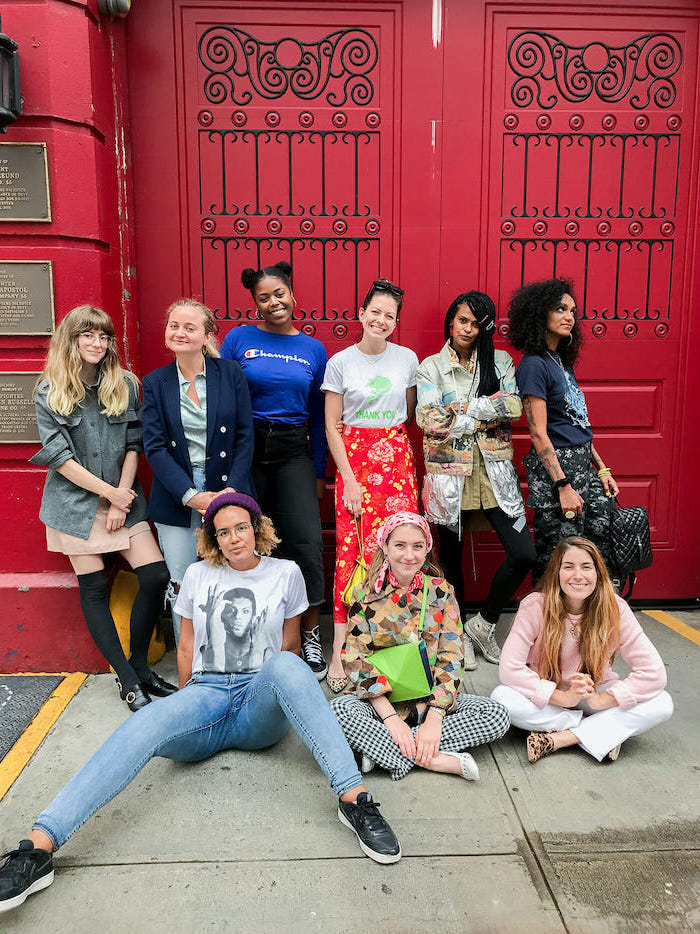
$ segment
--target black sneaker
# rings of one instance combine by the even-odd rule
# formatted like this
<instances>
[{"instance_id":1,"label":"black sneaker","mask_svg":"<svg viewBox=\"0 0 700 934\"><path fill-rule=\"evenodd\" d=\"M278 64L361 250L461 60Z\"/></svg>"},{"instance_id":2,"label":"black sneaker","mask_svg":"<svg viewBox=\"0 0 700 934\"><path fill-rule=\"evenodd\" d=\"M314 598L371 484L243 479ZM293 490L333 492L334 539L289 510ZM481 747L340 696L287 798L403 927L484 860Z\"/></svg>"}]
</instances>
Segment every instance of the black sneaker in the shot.
<instances>
[{"instance_id":1,"label":"black sneaker","mask_svg":"<svg viewBox=\"0 0 700 934\"><path fill-rule=\"evenodd\" d=\"M1 856L7 860L0 870L0 913L10 910L22 904L28 896L48 887L55 880L51 853L34 847L30 840L24 839L18 844L17 848Z\"/></svg>"},{"instance_id":2,"label":"black sneaker","mask_svg":"<svg viewBox=\"0 0 700 934\"><path fill-rule=\"evenodd\" d=\"M311 668L318 681L322 681L325 677L327 673L328 667L323 655L321 639L319 626L317 625L310 631L302 630L302 656L307 665Z\"/></svg>"},{"instance_id":3,"label":"black sneaker","mask_svg":"<svg viewBox=\"0 0 700 934\"><path fill-rule=\"evenodd\" d=\"M388 823L382 816L379 810L379 803L374 801L370 793L362 792L354 803L339 800L338 817L341 822L356 833L362 851L369 857L377 862L385 864L397 862L401 857L401 849L396 837Z\"/></svg>"}]
</instances>

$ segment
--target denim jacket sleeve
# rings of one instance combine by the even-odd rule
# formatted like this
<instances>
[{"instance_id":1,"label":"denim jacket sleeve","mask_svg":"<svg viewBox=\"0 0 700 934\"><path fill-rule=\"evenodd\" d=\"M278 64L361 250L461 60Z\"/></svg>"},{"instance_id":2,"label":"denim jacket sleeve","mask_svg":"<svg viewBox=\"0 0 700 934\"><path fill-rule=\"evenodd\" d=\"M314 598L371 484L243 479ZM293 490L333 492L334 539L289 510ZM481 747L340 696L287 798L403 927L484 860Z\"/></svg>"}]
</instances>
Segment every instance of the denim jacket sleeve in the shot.
<instances>
[{"instance_id":1,"label":"denim jacket sleeve","mask_svg":"<svg viewBox=\"0 0 700 934\"><path fill-rule=\"evenodd\" d=\"M37 419L37 424L42 447L29 461L38 466L45 466L55 469L70 459L76 458L76 454L70 434L70 428L75 427L83 416L79 409L67 416L59 415L49 408L47 401L47 391L45 386L38 389L35 401L35 408Z\"/></svg>"}]
</instances>

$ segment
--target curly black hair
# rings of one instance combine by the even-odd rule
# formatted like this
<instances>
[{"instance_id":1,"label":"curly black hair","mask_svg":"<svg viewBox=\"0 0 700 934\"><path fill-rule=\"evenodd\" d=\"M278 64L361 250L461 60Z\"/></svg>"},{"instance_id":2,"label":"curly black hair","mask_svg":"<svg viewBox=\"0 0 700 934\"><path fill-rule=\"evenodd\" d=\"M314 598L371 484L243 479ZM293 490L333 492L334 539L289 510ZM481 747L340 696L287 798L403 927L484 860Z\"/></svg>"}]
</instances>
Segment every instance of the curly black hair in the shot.
<instances>
[{"instance_id":1,"label":"curly black hair","mask_svg":"<svg viewBox=\"0 0 700 934\"><path fill-rule=\"evenodd\" d=\"M528 284L515 291L512 296L509 307L509 341L513 347L523 353L544 356L548 349L546 341L548 312L556 308L563 295L568 293L574 298L573 281L565 278L554 278ZM572 367L578 358L582 343L582 333L577 319L571 332L571 341L559 341L557 351L565 367Z\"/></svg>"}]
</instances>

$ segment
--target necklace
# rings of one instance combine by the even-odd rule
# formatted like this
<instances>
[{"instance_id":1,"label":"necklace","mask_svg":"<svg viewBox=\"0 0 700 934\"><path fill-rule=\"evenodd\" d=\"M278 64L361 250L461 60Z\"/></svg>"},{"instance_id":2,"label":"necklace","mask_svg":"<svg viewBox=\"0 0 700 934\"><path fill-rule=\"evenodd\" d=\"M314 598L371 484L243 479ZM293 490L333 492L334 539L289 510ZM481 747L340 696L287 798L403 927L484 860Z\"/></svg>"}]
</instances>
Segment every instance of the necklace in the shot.
<instances>
[{"instance_id":1,"label":"necklace","mask_svg":"<svg viewBox=\"0 0 700 934\"><path fill-rule=\"evenodd\" d=\"M563 370L565 369L558 353L554 352L547 348L547 353L550 358Z\"/></svg>"}]
</instances>

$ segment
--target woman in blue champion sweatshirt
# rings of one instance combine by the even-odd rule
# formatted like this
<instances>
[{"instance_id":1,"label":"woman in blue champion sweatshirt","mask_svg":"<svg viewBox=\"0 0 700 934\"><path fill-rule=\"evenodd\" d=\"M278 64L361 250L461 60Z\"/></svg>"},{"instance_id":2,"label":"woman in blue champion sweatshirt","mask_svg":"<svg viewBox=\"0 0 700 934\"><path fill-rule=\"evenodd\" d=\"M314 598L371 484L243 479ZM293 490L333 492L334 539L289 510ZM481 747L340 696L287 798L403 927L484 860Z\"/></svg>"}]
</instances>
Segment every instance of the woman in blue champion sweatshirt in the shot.
<instances>
[{"instance_id":1,"label":"woman in blue champion sweatshirt","mask_svg":"<svg viewBox=\"0 0 700 934\"><path fill-rule=\"evenodd\" d=\"M258 500L265 514L270 516L282 541L281 554L299 564L306 584L309 608L302 616L302 656L319 680L325 677L327 668L323 655L318 624L320 605L324 598L324 581L319 503L324 491L327 454L324 423L324 399L320 389L328 356L321 342L300 332L293 324L294 299L291 282L291 266L284 261L258 270L243 269L241 283L250 291L260 317L258 324L235 327L226 337L221 348L221 357L239 362L249 385L254 421L254 451L252 473Z\"/></svg>"}]
</instances>

